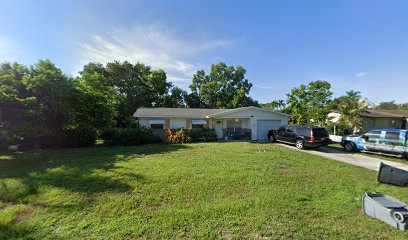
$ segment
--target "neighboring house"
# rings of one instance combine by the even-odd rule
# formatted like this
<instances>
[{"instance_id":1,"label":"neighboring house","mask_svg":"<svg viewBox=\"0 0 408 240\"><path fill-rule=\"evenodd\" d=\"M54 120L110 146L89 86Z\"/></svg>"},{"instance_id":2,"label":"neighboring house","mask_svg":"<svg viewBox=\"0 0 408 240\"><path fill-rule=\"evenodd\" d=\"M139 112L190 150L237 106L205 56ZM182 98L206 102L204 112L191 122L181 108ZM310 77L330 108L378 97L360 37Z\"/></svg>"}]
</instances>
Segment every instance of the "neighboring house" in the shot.
<instances>
[{"instance_id":1,"label":"neighboring house","mask_svg":"<svg viewBox=\"0 0 408 240\"><path fill-rule=\"evenodd\" d=\"M371 109L369 110L365 110L360 113L360 115L363 119L362 121L364 130L368 130L385 128L404 129L408 129L408 111L402 110L375 110Z\"/></svg>"},{"instance_id":2,"label":"neighboring house","mask_svg":"<svg viewBox=\"0 0 408 240\"><path fill-rule=\"evenodd\" d=\"M163 129L178 129L182 128L193 131L204 128L209 128L214 129L219 139L224 139L229 140L236 139L259 140L266 140L268 131L277 128L282 125L287 125L290 115L273 111L263 109L251 106L233 109L209 109L187 108L140 108L134 113L133 117L137 117L141 126L146 126L155 129L161 129L158 131L163 131Z\"/></svg>"}]
</instances>

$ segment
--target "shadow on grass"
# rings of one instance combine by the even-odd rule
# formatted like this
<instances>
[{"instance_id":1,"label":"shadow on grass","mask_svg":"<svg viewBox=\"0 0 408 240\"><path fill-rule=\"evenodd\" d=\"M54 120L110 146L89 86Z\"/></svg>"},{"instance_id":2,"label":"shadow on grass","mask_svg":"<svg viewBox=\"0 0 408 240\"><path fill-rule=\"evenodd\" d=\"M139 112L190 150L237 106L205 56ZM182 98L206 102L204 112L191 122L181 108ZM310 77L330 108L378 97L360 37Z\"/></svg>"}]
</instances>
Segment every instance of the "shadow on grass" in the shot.
<instances>
[{"instance_id":1,"label":"shadow on grass","mask_svg":"<svg viewBox=\"0 0 408 240\"><path fill-rule=\"evenodd\" d=\"M33 150L25 152L12 152L0 153L0 218L1 216L2 206L12 206L18 204L26 204L35 208L40 207L59 212L71 212L80 211L85 207L94 205L94 194L105 192L125 193L133 191L136 184L147 181L143 175L130 172L122 172L117 163L124 161L130 161L147 155L160 154L192 147L187 145L172 145L155 144L133 147L94 146L89 148L49 150ZM36 200L38 195L49 187L81 194L81 199L72 204L61 199L45 202ZM13 222L9 224L0 223L0 239L11 239L28 238L36 229L27 230L24 224L17 224ZM62 195L54 195L56 199L70 192L66 192Z\"/></svg>"},{"instance_id":2,"label":"shadow on grass","mask_svg":"<svg viewBox=\"0 0 408 240\"><path fill-rule=\"evenodd\" d=\"M7 153L0 155L9 160L0 161L0 201L13 203L24 202L28 196L37 194L39 186L50 186L68 190L72 192L85 193L90 194L107 191L118 192L125 192L132 191L134 187L121 180L125 179L132 182L141 182L145 181L145 177L139 174L115 172L119 167L115 164L122 161L129 161L128 157L135 158L153 154L160 154L181 149L190 148L186 145L170 145L154 144L134 147L115 147L97 146L88 148L76 149L44 150L34 150L26 152L11 153ZM7 179L11 179L18 183L14 184L7 183Z\"/></svg>"},{"instance_id":3,"label":"shadow on grass","mask_svg":"<svg viewBox=\"0 0 408 240\"><path fill-rule=\"evenodd\" d=\"M30 231L27 230L27 229L20 227L15 227L7 225L0 223L0 239L34 239L28 236L30 236Z\"/></svg>"}]
</instances>

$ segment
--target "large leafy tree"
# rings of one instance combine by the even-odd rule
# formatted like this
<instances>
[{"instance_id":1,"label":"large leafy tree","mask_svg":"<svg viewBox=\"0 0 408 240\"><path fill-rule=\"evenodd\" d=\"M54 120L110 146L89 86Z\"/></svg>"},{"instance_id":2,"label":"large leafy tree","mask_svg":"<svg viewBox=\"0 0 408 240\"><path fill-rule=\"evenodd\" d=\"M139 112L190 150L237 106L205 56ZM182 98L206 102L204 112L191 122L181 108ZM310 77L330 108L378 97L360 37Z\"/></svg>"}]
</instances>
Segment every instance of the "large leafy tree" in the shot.
<instances>
[{"instance_id":1,"label":"large leafy tree","mask_svg":"<svg viewBox=\"0 0 408 240\"><path fill-rule=\"evenodd\" d=\"M29 109L38 113L38 116L42 126L50 132L61 132L68 119L68 116L71 114L69 106L70 98L70 92L69 79L63 74L61 70L54 65L50 60L39 60L37 63L29 68L29 76L23 80L28 95L36 99L35 106Z\"/></svg>"},{"instance_id":2,"label":"large leafy tree","mask_svg":"<svg viewBox=\"0 0 408 240\"><path fill-rule=\"evenodd\" d=\"M168 107L183 108L187 107L187 101L188 93L184 90L178 87L173 87L168 95L164 97L163 101L160 105L163 107Z\"/></svg>"},{"instance_id":3,"label":"large leafy tree","mask_svg":"<svg viewBox=\"0 0 408 240\"><path fill-rule=\"evenodd\" d=\"M0 117L2 138L14 142L18 139L32 140L34 142L41 138L64 136L67 130L78 129L90 129L94 130L101 129L110 125L115 114L113 106L115 102L115 90L106 84L106 80L100 73L90 74L83 74L81 78L73 79L67 77L50 60L39 60L35 65L28 67L18 64L4 63L0 65Z\"/></svg>"},{"instance_id":4,"label":"large leafy tree","mask_svg":"<svg viewBox=\"0 0 408 240\"><path fill-rule=\"evenodd\" d=\"M30 126L38 126L39 123L36 119L36 112L29 110L35 106L36 98L29 95L26 90L25 82L28 77L29 79L29 70L24 66L17 63L12 64L7 62L0 65L0 127L1 131L0 136L0 145L4 144L6 138L11 138L20 134L18 133L26 129L30 129Z\"/></svg>"},{"instance_id":5,"label":"large leafy tree","mask_svg":"<svg viewBox=\"0 0 408 240\"><path fill-rule=\"evenodd\" d=\"M132 115L138 107L157 107L161 106L165 103L169 104L169 91L172 87L171 83L166 81L166 73L162 70L151 70L150 67L140 63L133 64L126 61L124 62L115 61L108 63L104 66L98 63L91 63L85 66L81 74L102 74L106 80L106 84L114 88L117 102L116 107L117 116L116 119L116 124L123 127L128 125Z\"/></svg>"},{"instance_id":6,"label":"large leafy tree","mask_svg":"<svg viewBox=\"0 0 408 240\"><path fill-rule=\"evenodd\" d=\"M71 113L69 127L74 128L83 126L92 127L97 130L101 130L114 125L114 121L117 115L116 109L117 99L114 88L106 83L108 81L101 73L95 72L93 74L87 73L81 74L83 75L70 82L70 103Z\"/></svg>"},{"instance_id":7,"label":"large leafy tree","mask_svg":"<svg viewBox=\"0 0 408 240\"><path fill-rule=\"evenodd\" d=\"M206 74L204 70L197 71L193 78L192 84L190 86L191 94L187 97L188 107L207 108L234 108L255 105L260 105L249 96L248 95L253 85L245 77L246 70L242 67L227 66L226 64L221 62L215 65L212 65L210 73Z\"/></svg>"},{"instance_id":8,"label":"large leafy tree","mask_svg":"<svg viewBox=\"0 0 408 240\"><path fill-rule=\"evenodd\" d=\"M306 85L302 84L298 87L292 89L290 93L287 94L287 110L290 114L294 116L294 121L298 124L312 124L323 125L327 118L327 114L329 113L329 109L328 105L330 104L333 93L330 91L331 87L330 83L326 81L319 80L317 81L313 81Z\"/></svg>"}]
</instances>

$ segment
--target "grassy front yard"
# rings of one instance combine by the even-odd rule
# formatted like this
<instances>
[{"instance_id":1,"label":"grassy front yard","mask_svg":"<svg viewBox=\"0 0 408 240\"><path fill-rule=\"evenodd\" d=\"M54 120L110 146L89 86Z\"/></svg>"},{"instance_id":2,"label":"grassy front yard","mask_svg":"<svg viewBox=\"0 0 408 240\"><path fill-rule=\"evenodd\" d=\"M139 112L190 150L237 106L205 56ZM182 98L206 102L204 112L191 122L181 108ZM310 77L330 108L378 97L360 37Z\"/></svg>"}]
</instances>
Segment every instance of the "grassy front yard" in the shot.
<instances>
[{"instance_id":1,"label":"grassy front yard","mask_svg":"<svg viewBox=\"0 0 408 240\"><path fill-rule=\"evenodd\" d=\"M406 239L408 234L394 229L385 224L365 216L361 210L361 197L365 191L377 191L389 194L408 203L408 189L376 183L376 172L338 162L328 161L324 158L272 144L238 143L204 143L183 145L157 145L134 147L108 147L100 146L84 149L35 151L24 153L6 154L0 155L0 239L10 239L24 237L39 239L76 239L81 238L102 239L165 238L229 238L233 237L257 239L267 238L308 239L359 239Z\"/></svg>"}]
</instances>

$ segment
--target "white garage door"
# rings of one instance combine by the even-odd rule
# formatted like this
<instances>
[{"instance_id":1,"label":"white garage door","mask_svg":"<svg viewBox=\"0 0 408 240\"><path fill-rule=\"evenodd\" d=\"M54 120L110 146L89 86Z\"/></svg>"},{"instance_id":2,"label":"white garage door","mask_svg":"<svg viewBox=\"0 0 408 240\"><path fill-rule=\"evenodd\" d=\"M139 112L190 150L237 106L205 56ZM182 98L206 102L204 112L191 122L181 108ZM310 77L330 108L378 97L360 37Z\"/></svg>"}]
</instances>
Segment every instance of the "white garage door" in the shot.
<instances>
[{"instance_id":1,"label":"white garage door","mask_svg":"<svg viewBox=\"0 0 408 240\"><path fill-rule=\"evenodd\" d=\"M281 121L279 120L258 120L257 125L257 136L258 140L267 140L267 134L269 130L276 129L280 127L281 125Z\"/></svg>"}]
</instances>

